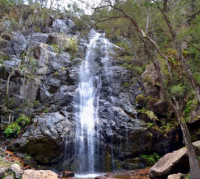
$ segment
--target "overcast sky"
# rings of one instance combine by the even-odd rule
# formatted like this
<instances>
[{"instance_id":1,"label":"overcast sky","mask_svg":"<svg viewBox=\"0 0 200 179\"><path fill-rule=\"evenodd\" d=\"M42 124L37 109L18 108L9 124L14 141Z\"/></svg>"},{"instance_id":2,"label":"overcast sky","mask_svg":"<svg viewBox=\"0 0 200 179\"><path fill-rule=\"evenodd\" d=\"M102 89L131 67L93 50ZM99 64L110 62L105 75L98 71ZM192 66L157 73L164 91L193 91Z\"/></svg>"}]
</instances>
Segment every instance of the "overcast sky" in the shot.
<instances>
[{"instance_id":1,"label":"overcast sky","mask_svg":"<svg viewBox=\"0 0 200 179\"><path fill-rule=\"evenodd\" d=\"M91 6L96 6L102 1L100 0L62 0L63 2L63 6L67 6L67 4L73 4L71 3L76 2L82 10L83 8L85 12L85 13L90 14L91 12Z\"/></svg>"}]
</instances>

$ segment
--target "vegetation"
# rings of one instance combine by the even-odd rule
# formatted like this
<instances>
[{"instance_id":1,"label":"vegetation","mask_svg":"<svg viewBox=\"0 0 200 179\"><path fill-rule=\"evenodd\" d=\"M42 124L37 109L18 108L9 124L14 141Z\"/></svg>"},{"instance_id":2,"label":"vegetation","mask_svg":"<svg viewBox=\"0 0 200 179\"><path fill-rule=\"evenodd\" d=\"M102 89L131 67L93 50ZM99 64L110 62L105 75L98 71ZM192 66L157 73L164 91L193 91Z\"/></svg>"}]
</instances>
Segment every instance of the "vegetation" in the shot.
<instances>
[{"instance_id":1,"label":"vegetation","mask_svg":"<svg viewBox=\"0 0 200 179\"><path fill-rule=\"evenodd\" d=\"M8 126L4 131L4 135L7 137L16 137L20 132L20 127L17 122L15 122L9 125Z\"/></svg>"},{"instance_id":2,"label":"vegetation","mask_svg":"<svg viewBox=\"0 0 200 179\"><path fill-rule=\"evenodd\" d=\"M15 122L14 122L9 125L8 126L4 131L5 138L6 137L17 137L20 132L21 128L23 128L30 123L30 119L23 114L21 114L19 118L17 118Z\"/></svg>"},{"instance_id":3,"label":"vegetation","mask_svg":"<svg viewBox=\"0 0 200 179\"><path fill-rule=\"evenodd\" d=\"M120 59L124 56L134 56L135 60L131 60L132 64L126 65L130 69L134 63L134 65L141 66L152 63L158 76L160 86L164 99L173 111L182 130L185 142L189 152L191 175L192 178L197 178L200 173L200 167L193 147L190 138L184 117L188 115L191 110L187 101L197 99L199 104L200 102L199 69L200 69L199 56L200 58L199 45L199 14L200 2L196 0L187 1L185 0L180 1L166 0L156 1L140 0L114 1L106 0L95 9L94 17L97 23L96 27L100 29L105 29L110 39L125 49L124 52L119 54ZM123 43L119 43L121 39L123 39ZM140 62L136 59L139 59L143 62ZM187 44L185 45L186 40Z\"/></svg>"},{"instance_id":4,"label":"vegetation","mask_svg":"<svg viewBox=\"0 0 200 179\"><path fill-rule=\"evenodd\" d=\"M160 156L156 153L152 153L154 154L145 155L147 154L142 154L141 157L142 158L148 161L149 164L152 165L156 163L160 158Z\"/></svg>"}]
</instances>

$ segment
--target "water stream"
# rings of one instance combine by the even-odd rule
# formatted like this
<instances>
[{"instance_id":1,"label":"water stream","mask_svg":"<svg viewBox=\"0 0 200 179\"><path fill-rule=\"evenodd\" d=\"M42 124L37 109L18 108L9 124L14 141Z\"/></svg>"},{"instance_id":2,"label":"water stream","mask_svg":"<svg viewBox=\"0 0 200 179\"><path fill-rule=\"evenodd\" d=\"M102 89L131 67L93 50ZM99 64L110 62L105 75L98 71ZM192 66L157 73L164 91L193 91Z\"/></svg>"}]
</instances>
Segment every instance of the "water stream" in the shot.
<instances>
[{"instance_id":1,"label":"water stream","mask_svg":"<svg viewBox=\"0 0 200 179\"><path fill-rule=\"evenodd\" d=\"M76 113L76 124L77 122L75 141L76 139L75 147L76 167L75 171L79 173L94 174L95 172L95 163L98 162L96 155L98 155L98 146L96 141L95 141L98 137L98 133L94 126L99 123L98 118L98 107L99 91L101 88L101 77L102 73L105 73L109 84L109 77L110 73L107 69L108 62L109 58L108 52L111 45L108 41L103 34L98 33L92 30L89 36L89 42L87 46L86 56L80 67L79 78L78 92L79 96L79 109ZM99 72L97 69L99 64L102 64L103 66Z\"/></svg>"}]
</instances>

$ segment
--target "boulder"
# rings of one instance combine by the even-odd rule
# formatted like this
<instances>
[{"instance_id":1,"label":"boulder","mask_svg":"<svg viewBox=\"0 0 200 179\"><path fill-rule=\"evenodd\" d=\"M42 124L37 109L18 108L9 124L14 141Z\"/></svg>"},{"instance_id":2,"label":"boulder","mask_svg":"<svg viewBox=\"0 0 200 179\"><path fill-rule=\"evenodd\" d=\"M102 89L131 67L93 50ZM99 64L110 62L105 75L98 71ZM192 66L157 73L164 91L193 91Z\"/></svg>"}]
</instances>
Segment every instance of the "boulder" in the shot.
<instances>
[{"instance_id":1,"label":"boulder","mask_svg":"<svg viewBox=\"0 0 200 179\"><path fill-rule=\"evenodd\" d=\"M54 32L62 33L66 33L67 34L69 30L69 28L65 21L60 19L55 19L53 22L52 27Z\"/></svg>"},{"instance_id":2,"label":"boulder","mask_svg":"<svg viewBox=\"0 0 200 179\"><path fill-rule=\"evenodd\" d=\"M187 149L185 148L181 148L183 149L180 149L171 153L169 153L164 156L155 164L154 165L150 170L150 177L153 178L159 178L165 177L170 174L176 172L176 170L183 170L188 167L189 167L188 163L187 154ZM178 165L183 167L177 167Z\"/></svg>"},{"instance_id":3,"label":"boulder","mask_svg":"<svg viewBox=\"0 0 200 179\"><path fill-rule=\"evenodd\" d=\"M7 46L4 51L4 53L8 54L9 56L14 55L16 55L18 57L22 55L22 54L26 49L28 44L26 39L22 34L18 33L13 33L13 34L10 41L9 42Z\"/></svg>"},{"instance_id":4,"label":"boulder","mask_svg":"<svg viewBox=\"0 0 200 179\"><path fill-rule=\"evenodd\" d=\"M6 172L8 169L9 168L4 167L6 168L0 168L0 177L1 179L4 175L5 177Z\"/></svg>"},{"instance_id":5,"label":"boulder","mask_svg":"<svg viewBox=\"0 0 200 179\"><path fill-rule=\"evenodd\" d=\"M57 174L49 170L25 170L23 174L22 179L58 179L58 178Z\"/></svg>"},{"instance_id":6,"label":"boulder","mask_svg":"<svg viewBox=\"0 0 200 179\"><path fill-rule=\"evenodd\" d=\"M12 175L8 175L3 178L5 179L14 179L14 176Z\"/></svg>"},{"instance_id":7,"label":"boulder","mask_svg":"<svg viewBox=\"0 0 200 179\"><path fill-rule=\"evenodd\" d=\"M23 172L23 171L18 164L12 164L10 167L11 170L15 173L15 177L18 178L20 177Z\"/></svg>"},{"instance_id":8,"label":"boulder","mask_svg":"<svg viewBox=\"0 0 200 179\"><path fill-rule=\"evenodd\" d=\"M179 173L177 174L173 174L168 176L167 179L182 179L183 178L183 174Z\"/></svg>"},{"instance_id":9,"label":"boulder","mask_svg":"<svg viewBox=\"0 0 200 179\"><path fill-rule=\"evenodd\" d=\"M171 174L180 172L185 173L189 172L189 161L187 153L187 148L185 147L170 153L169 153L165 155L159 160L154 165L150 170L150 177L153 178L162 178L166 177ZM200 141L197 141L193 143L193 144L197 152L198 155L200 151Z\"/></svg>"}]
</instances>

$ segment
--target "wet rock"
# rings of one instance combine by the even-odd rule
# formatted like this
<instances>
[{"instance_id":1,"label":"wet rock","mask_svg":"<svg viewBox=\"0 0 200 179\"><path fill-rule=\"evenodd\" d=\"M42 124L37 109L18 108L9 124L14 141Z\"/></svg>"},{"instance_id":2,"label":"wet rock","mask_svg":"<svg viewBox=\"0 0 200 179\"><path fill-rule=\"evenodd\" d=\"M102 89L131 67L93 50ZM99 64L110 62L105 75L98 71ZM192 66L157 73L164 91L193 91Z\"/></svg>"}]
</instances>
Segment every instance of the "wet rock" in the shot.
<instances>
[{"instance_id":1,"label":"wet rock","mask_svg":"<svg viewBox=\"0 0 200 179\"><path fill-rule=\"evenodd\" d=\"M65 178L70 177L74 177L74 173L66 170L66 171L63 172L63 177L67 177Z\"/></svg>"},{"instance_id":2,"label":"wet rock","mask_svg":"<svg viewBox=\"0 0 200 179\"><path fill-rule=\"evenodd\" d=\"M37 163L34 159L30 157L26 157L23 161L24 161L24 164L30 166L34 168L37 168Z\"/></svg>"},{"instance_id":3,"label":"wet rock","mask_svg":"<svg viewBox=\"0 0 200 179\"><path fill-rule=\"evenodd\" d=\"M23 171L18 164L12 164L10 167L11 170L15 173L15 177L18 178L20 177L23 172Z\"/></svg>"},{"instance_id":4,"label":"wet rock","mask_svg":"<svg viewBox=\"0 0 200 179\"><path fill-rule=\"evenodd\" d=\"M58 178L57 174L49 170L24 170L24 172L22 178L23 179L58 179Z\"/></svg>"}]
</instances>

